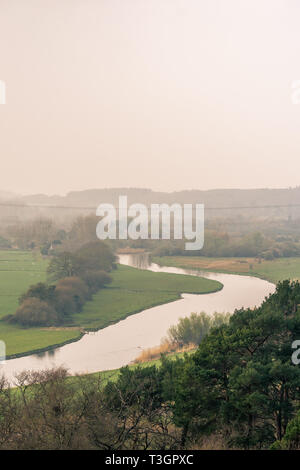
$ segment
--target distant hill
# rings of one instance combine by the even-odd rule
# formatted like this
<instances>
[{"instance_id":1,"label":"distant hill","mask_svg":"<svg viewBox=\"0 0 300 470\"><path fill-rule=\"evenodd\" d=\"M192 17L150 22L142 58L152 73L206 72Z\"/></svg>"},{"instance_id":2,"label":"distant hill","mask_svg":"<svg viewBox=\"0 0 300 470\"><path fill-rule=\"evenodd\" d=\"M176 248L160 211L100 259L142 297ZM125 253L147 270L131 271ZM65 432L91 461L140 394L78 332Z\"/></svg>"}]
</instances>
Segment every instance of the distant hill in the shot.
<instances>
[{"instance_id":1,"label":"distant hill","mask_svg":"<svg viewBox=\"0 0 300 470\"><path fill-rule=\"evenodd\" d=\"M176 192L157 192L150 189L128 188L94 189L70 192L65 196L49 196L42 194L23 196L18 199L30 204L40 204L45 205L52 204L77 205L81 206L88 205L94 206L102 202L109 202L116 203L118 199L119 195L127 195L129 203L138 202L144 203L173 202L183 202L190 203L203 202L209 206L226 206L237 205L244 206L245 204L259 206L266 204L287 204L300 203L300 186L295 188L283 189L218 189L202 191L200 190L187 190Z\"/></svg>"},{"instance_id":2,"label":"distant hill","mask_svg":"<svg viewBox=\"0 0 300 470\"><path fill-rule=\"evenodd\" d=\"M219 189L200 191L202 190L188 190L176 192L157 192L150 189L128 188L94 189L70 192L65 196L38 194L11 198L10 202L14 204L25 204L29 206L58 206L72 208L82 208L82 212L93 212L100 203L111 203L117 206L119 195L128 195L128 204L137 203L142 203L148 206L153 203L183 203L205 203L206 217L213 217L241 215L283 217L300 217L300 187L294 188L272 189ZM267 206L276 206L271 209Z\"/></svg>"}]
</instances>

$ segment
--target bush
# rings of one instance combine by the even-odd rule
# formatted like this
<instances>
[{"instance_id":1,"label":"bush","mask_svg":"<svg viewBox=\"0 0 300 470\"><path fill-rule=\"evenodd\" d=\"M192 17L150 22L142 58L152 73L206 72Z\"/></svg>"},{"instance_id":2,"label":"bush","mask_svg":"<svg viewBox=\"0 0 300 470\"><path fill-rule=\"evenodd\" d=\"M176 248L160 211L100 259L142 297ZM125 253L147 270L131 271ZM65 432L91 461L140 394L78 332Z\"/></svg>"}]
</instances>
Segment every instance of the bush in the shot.
<instances>
[{"instance_id":1,"label":"bush","mask_svg":"<svg viewBox=\"0 0 300 470\"><path fill-rule=\"evenodd\" d=\"M76 301L74 297L70 291L62 288L57 291L56 294L55 304L55 308L59 316L61 322L63 322L70 318L70 316L74 313L78 311L78 307L76 303Z\"/></svg>"},{"instance_id":2,"label":"bush","mask_svg":"<svg viewBox=\"0 0 300 470\"><path fill-rule=\"evenodd\" d=\"M53 304L55 295L55 287L54 285L50 285L50 286L44 283L41 282L34 285L30 286L26 293L22 295L19 299L19 304L22 304L26 299L31 298L36 298L40 300L48 303Z\"/></svg>"},{"instance_id":3,"label":"bush","mask_svg":"<svg viewBox=\"0 0 300 470\"><path fill-rule=\"evenodd\" d=\"M115 262L115 257L109 246L105 243L101 241L97 241L95 242L91 242L84 245L76 252L77 260L78 258L80 266L79 273L80 277L88 271L104 271L108 272L112 270L114 266Z\"/></svg>"},{"instance_id":4,"label":"bush","mask_svg":"<svg viewBox=\"0 0 300 470\"><path fill-rule=\"evenodd\" d=\"M55 291L56 295L56 307L59 312L65 314L77 312L81 311L82 308L85 302L89 297L89 291L87 286L84 281L79 278L74 276L67 278L61 280L57 283ZM73 311L69 311L72 307Z\"/></svg>"},{"instance_id":5,"label":"bush","mask_svg":"<svg viewBox=\"0 0 300 470\"><path fill-rule=\"evenodd\" d=\"M58 255L53 257L47 269L47 274L49 279L53 281L59 280L64 278L69 277L77 276L80 268L79 265L80 264L77 256L69 252L63 252Z\"/></svg>"},{"instance_id":6,"label":"bush","mask_svg":"<svg viewBox=\"0 0 300 470\"><path fill-rule=\"evenodd\" d=\"M33 297L24 300L24 301L17 310L15 314L9 319L10 323L15 323L19 324L24 327L45 326L49 326L57 324L59 320L57 313L53 307L45 302Z\"/></svg>"},{"instance_id":7,"label":"bush","mask_svg":"<svg viewBox=\"0 0 300 470\"><path fill-rule=\"evenodd\" d=\"M218 327L225 323L228 323L230 317L230 313L222 314L216 312L212 315L209 315L204 312L198 313L192 313L189 317L181 318L177 324L170 327L168 331L168 336L171 343L177 344L180 346L191 344L199 345L203 339L213 327Z\"/></svg>"},{"instance_id":8,"label":"bush","mask_svg":"<svg viewBox=\"0 0 300 470\"><path fill-rule=\"evenodd\" d=\"M104 271L87 271L82 277L88 287L90 294L94 294L95 293L106 285L111 283L113 281L112 280L111 276Z\"/></svg>"},{"instance_id":9,"label":"bush","mask_svg":"<svg viewBox=\"0 0 300 470\"><path fill-rule=\"evenodd\" d=\"M271 450L300 450L300 412L298 411L297 415L289 422L287 426L285 435L281 441L277 441L271 446Z\"/></svg>"}]
</instances>

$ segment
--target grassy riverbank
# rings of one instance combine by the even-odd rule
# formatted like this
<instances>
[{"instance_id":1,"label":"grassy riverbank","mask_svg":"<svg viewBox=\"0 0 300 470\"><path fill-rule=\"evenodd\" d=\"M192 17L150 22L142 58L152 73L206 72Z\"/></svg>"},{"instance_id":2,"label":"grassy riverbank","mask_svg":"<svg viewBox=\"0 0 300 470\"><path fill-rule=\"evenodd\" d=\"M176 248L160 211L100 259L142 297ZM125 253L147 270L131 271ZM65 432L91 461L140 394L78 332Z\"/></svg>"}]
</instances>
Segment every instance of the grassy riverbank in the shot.
<instances>
[{"instance_id":1,"label":"grassy riverbank","mask_svg":"<svg viewBox=\"0 0 300 470\"><path fill-rule=\"evenodd\" d=\"M8 356L24 354L41 349L48 349L54 346L79 339L83 328L90 329L100 329L147 308L175 300L179 298L182 292L202 294L218 290L222 288L221 284L211 280L195 277L138 270L134 268L119 265L118 269L112 273L113 281L109 287L101 290L94 296L93 300L86 303L82 312L73 316L73 323L62 328L33 328L25 329L0 321L0 339L6 342L6 352ZM18 298L30 285L46 280L46 269L49 261L29 251L0 251L0 319L6 315L15 311L18 305Z\"/></svg>"},{"instance_id":2,"label":"grassy riverbank","mask_svg":"<svg viewBox=\"0 0 300 470\"><path fill-rule=\"evenodd\" d=\"M144 270L140 270L127 266L119 265L117 270L113 274L113 283L107 288L99 291L94 297L92 301L86 303L82 312L78 314L74 315L74 324L82 326L85 328L93 328L100 329L127 317L132 314L157 305L177 300L183 292L188 293L203 294L216 291L222 289L222 284L203 278L164 273L156 273Z\"/></svg>"},{"instance_id":3,"label":"grassy riverbank","mask_svg":"<svg viewBox=\"0 0 300 470\"><path fill-rule=\"evenodd\" d=\"M219 258L197 257L169 256L171 257L152 257L153 262L163 266L169 266L187 269L194 269L206 271L255 276L276 283L281 280L288 279L294 280L300 278L300 258L282 258L271 260L259 260L255 258Z\"/></svg>"}]
</instances>

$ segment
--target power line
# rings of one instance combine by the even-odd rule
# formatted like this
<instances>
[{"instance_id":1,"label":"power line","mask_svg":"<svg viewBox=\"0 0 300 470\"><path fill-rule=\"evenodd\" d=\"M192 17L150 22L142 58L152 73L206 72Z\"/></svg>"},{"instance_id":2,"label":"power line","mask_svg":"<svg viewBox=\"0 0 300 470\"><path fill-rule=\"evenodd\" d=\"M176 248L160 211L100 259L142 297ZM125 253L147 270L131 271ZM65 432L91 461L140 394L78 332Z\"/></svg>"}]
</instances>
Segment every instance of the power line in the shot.
<instances>
[{"instance_id":1,"label":"power line","mask_svg":"<svg viewBox=\"0 0 300 470\"><path fill-rule=\"evenodd\" d=\"M32 209L36 208L37 209L55 209L78 210L84 210L95 211L98 206L69 206L47 205L38 205L32 204L30 205L22 203L8 203L0 202L0 206L5 207L16 207ZM300 202L295 204L281 204L273 205L253 206L255 205L247 206L230 206L210 207L204 205L205 211L210 210L231 210L254 209L266 209L287 208L291 208L300 207ZM184 203L180 205L189 204L196 205L192 203ZM152 207L146 207L149 212ZM119 207L114 205L115 209L119 209ZM173 202L168 205L174 204ZM166 203L160 203L163 204L168 204Z\"/></svg>"}]
</instances>

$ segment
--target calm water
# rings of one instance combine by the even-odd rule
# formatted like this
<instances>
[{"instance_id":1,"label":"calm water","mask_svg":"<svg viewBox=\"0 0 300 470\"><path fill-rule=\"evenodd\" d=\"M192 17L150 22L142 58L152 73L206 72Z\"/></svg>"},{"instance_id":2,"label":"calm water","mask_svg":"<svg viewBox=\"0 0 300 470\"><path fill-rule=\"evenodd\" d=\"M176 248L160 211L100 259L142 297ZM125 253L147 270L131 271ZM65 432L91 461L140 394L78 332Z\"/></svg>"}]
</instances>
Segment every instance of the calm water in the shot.
<instances>
[{"instance_id":1,"label":"calm water","mask_svg":"<svg viewBox=\"0 0 300 470\"><path fill-rule=\"evenodd\" d=\"M197 275L220 281L224 286L222 290L215 293L199 295L189 294L183 294L181 299L145 310L128 318L97 332L86 334L80 341L66 345L53 351L11 360L0 366L0 372L4 373L11 382L15 374L24 370L39 370L59 366L64 366L72 373L83 373L114 369L128 364L138 356L142 349L158 345L170 326L176 323L180 317L188 315L192 312L233 312L235 308L258 306L266 296L274 291L275 286L269 282L253 277L193 271L176 268L160 267L155 264L149 264L148 256L144 254L137 255L120 255L120 263L157 272L162 272Z\"/></svg>"}]
</instances>

